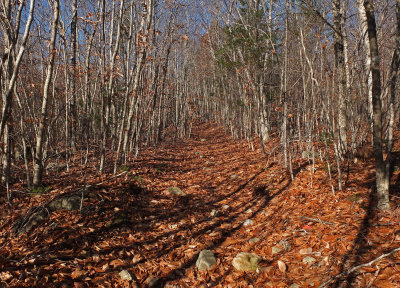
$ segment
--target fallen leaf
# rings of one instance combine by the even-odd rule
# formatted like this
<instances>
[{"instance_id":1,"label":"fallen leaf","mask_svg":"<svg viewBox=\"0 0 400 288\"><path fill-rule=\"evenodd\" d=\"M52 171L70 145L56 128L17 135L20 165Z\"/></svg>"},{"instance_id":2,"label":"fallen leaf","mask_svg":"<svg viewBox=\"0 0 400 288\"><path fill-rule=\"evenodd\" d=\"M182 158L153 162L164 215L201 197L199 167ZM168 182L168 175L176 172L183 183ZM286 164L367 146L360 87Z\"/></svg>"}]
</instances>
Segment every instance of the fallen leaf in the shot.
<instances>
[{"instance_id":1,"label":"fallen leaf","mask_svg":"<svg viewBox=\"0 0 400 288\"><path fill-rule=\"evenodd\" d=\"M75 279L81 277L81 276L87 274L85 273L87 272L80 269L76 269L78 270L74 270L71 274L72 279Z\"/></svg>"},{"instance_id":2,"label":"fallen leaf","mask_svg":"<svg viewBox=\"0 0 400 288\"><path fill-rule=\"evenodd\" d=\"M305 255L313 253L312 252L312 248L304 248L299 251L299 252L301 255Z\"/></svg>"}]
</instances>

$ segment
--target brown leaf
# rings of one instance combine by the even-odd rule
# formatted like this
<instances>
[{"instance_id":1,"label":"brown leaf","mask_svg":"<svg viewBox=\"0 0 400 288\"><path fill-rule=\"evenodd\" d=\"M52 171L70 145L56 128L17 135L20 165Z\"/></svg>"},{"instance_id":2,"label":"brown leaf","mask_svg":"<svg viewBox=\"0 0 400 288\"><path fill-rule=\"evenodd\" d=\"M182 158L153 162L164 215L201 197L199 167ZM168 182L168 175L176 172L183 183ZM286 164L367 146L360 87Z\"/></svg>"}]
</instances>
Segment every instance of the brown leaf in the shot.
<instances>
[{"instance_id":1,"label":"brown leaf","mask_svg":"<svg viewBox=\"0 0 400 288\"><path fill-rule=\"evenodd\" d=\"M72 279L75 279L81 277L81 276L86 274L86 271L84 271L79 268L76 270L74 270L71 274Z\"/></svg>"},{"instance_id":2,"label":"brown leaf","mask_svg":"<svg viewBox=\"0 0 400 288\"><path fill-rule=\"evenodd\" d=\"M301 255L305 255L313 253L312 252L312 248L304 248L299 251L299 252Z\"/></svg>"},{"instance_id":3,"label":"brown leaf","mask_svg":"<svg viewBox=\"0 0 400 288\"><path fill-rule=\"evenodd\" d=\"M120 259L116 259L110 262L110 265L114 267L114 268L120 266L125 265L125 262L122 260Z\"/></svg>"}]
</instances>

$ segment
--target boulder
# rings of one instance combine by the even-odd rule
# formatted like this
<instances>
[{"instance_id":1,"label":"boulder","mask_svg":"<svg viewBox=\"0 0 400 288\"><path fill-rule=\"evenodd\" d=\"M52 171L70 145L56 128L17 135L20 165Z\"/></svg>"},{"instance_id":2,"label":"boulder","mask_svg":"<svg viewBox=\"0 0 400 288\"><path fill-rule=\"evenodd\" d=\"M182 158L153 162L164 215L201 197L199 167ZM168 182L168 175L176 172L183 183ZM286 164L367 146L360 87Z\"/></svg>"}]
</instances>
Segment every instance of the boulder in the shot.
<instances>
[{"instance_id":1,"label":"boulder","mask_svg":"<svg viewBox=\"0 0 400 288\"><path fill-rule=\"evenodd\" d=\"M25 215L20 218L13 224L12 229L13 233L17 236L21 234L22 233L28 233L39 225L43 223L45 219L48 215L48 213L45 208L41 207L39 207L32 210Z\"/></svg>"},{"instance_id":2,"label":"boulder","mask_svg":"<svg viewBox=\"0 0 400 288\"><path fill-rule=\"evenodd\" d=\"M235 258L233 259L232 264L236 270L240 271L249 272L256 272L259 268L258 264L261 259L259 256L249 253L242 252L238 254L237 254Z\"/></svg>"},{"instance_id":3,"label":"boulder","mask_svg":"<svg viewBox=\"0 0 400 288\"><path fill-rule=\"evenodd\" d=\"M202 250L200 253L198 258L196 262L196 267L201 271L208 270L217 263L216 259L212 251L210 250Z\"/></svg>"},{"instance_id":4,"label":"boulder","mask_svg":"<svg viewBox=\"0 0 400 288\"><path fill-rule=\"evenodd\" d=\"M60 172L66 169L67 167L67 165L65 164L55 162L51 162L47 164L46 168L49 172L50 171Z\"/></svg>"},{"instance_id":5,"label":"boulder","mask_svg":"<svg viewBox=\"0 0 400 288\"><path fill-rule=\"evenodd\" d=\"M80 207L81 200L81 196L77 195L67 195L53 200L47 205L50 211L51 210L52 211L65 209L70 211L79 209Z\"/></svg>"}]
</instances>

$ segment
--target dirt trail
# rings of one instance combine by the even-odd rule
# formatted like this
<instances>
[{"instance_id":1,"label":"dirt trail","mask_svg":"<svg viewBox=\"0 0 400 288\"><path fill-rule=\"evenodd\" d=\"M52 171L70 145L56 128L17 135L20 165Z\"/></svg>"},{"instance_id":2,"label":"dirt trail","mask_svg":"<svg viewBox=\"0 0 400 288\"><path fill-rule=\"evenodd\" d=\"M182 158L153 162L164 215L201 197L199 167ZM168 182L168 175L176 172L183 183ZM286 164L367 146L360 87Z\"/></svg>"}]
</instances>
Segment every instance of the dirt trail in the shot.
<instances>
[{"instance_id":1,"label":"dirt trail","mask_svg":"<svg viewBox=\"0 0 400 288\"><path fill-rule=\"evenodd\" d=\"M78 169L58 175L54 175L54 179L64 179L51 186L52 190L47 195L16 199L16 211L5 210L0 240L0 269L3 281L12 287L114 287L135 287L132 282L122 281L118 273L125 269L131 274L138 287L147 287L150 280L157 278L156 287L220 287L287 287L295 283L303 287L313 287L351 266L372 258L384 250L396 245L392 234L399 226L371 226L373 219L394 223L396 214L373 216L368 209L369 174L365 173L349 180L348 189L343 193L332 195L323 163L318 166L313 178L313 187L310 187L309 171L304 162L295 162L295 180L291 184L289 176L272 157L266 167L267 159L259 150L251 151L246 141L234 141L221 130L208 123L194 128L192 139L165 144L160 147L146 149L134 164L122 168L128 172L122 177L114 179L109 175L88 178L91 185L105 181L102 185L90 189L81 214L76 211L59 211L51 213L46 222L31 233L13 239L8 231L12 222L30 207L65 191L77 189L84 181ZM231 263L238 252L252 252L262 257L261 273L244 273L235 271ZM391 286L399 282L399 274L388 265L375 276L373 269L361 278L352 277L346 280L355 285L366 283L375 277L375 281L386 281L385 273L390 273ZM210 248L215 254L219 262L208 273L199 271L194 267L199 251ZM185 192L185 196L170 195L166 188L177 186ZM315 264L304 264L303 260L307 255L315 259ZM278 260L286 264L286 271L280 271L277 265ZM358 198L354 201L348 199L356 189ZM260 242L250 244L249 240L258 237ZM271 254L272 247L280 248L280 252ZM242 225L248 219L254 221L250 226ZM307 254L301 249L311 249Z\"/></svg>"}]
</instances>

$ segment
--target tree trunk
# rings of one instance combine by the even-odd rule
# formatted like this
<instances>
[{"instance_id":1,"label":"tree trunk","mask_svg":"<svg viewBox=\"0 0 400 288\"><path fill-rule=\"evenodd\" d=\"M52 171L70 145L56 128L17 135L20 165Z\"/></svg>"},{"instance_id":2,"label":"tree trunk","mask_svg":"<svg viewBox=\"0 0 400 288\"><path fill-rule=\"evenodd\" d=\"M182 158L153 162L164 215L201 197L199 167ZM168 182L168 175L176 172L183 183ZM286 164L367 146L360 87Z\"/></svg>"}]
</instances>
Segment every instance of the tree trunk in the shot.
<instances>
[{"instance_id":1,"label":"tree trunk","mask_svg":"<svg viewBox=\"0 0 400 288\"><path fill-rule=\"evenodd\" d=\"M36 141L35 161L33 181L33 185L36 187L40 185L42 180L43 168L43 143L45 135L45 127L47 123L47 116L48 96L49 88L53 72L55 56L56 52L56 42L57 30L59 14L59 0L55 0L53 10L53 20L51 28L51 38L49 48L49 53L50 57L49 62L47 68L47 73L44 85L42 103L39 126Z\"/></svg>"},{"instance_id":2,"label":"tree trunk","mask_svg":"<svg viewBox=\"0 0 400 288\"><path fill-rule=\"evenodd\" d=\"M346 99L347 95L346 90L346 80L344 50L344 36L343 38L344 24L343 6L339 0L332 0L334 24L335 31L334 38L334 47L336 68L336 72L338 76L338 104L339 108L338 115L338 146L340 158L347 150L347 130L346 107Z\"/></svg>"},{"instance_id":3,"label":"tree trunk","mask_svg":"<svg viewBox=\"0 0 400 288\"><path fill-rule=\"evenodd\" d=\"M71 97L69 105L70 109L71 116L70 127L70 139L69 139L71 147L74 151L76 148L76 127L77 121L76 116L77 118L76 111L76 80L77 68L76 70L77 64L77 10L77 0L72 0L72 15L71 28L70 26L71 32L71 48L72 52L71 63L72 69L71 78Z\"/></svg>"},{"instance_id":4,"label":"tree trunk","mask_svg":"<svg viewBox=\"0 0 400 288\"><path fill-rule=\"evenodd\" d=\"M376 174L377 209L387 210L390 209L389 196L389 176L386 167L383 154L383 144L382 121L381 83L380 74L380 63L377 39L377 35L373 0L364 0L364 7L366 14L368 38L370 47L370 53L369 55L371 63L370 67L372 74L372 93L373 115L373 146L375 158Z\"/></svg>"}]
</instances>

